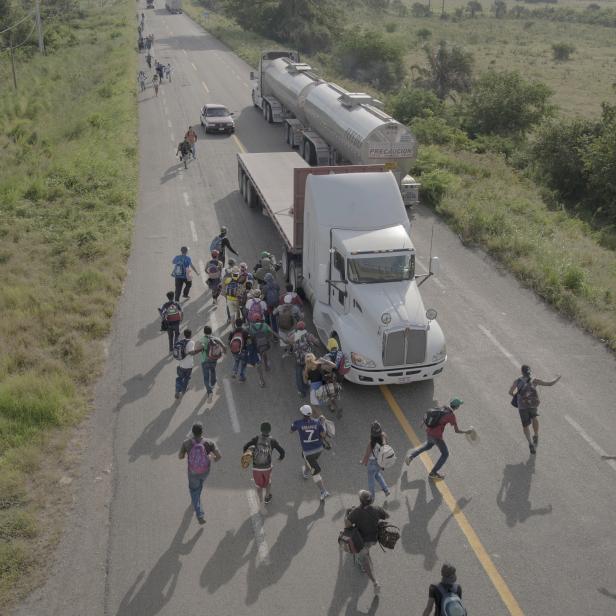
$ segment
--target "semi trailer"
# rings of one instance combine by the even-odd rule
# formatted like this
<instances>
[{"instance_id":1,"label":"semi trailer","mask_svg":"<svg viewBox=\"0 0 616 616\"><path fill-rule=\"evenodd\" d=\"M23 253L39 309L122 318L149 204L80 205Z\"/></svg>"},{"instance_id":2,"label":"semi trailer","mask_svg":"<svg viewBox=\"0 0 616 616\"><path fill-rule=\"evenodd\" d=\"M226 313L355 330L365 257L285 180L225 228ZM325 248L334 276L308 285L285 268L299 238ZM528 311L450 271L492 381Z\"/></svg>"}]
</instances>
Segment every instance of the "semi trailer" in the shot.
<instances>
[{"instance_id":1,"label":"semi trailer","mask_svg":"<svg viewBox=\"0 0 616 616\"><path fill-rule=\"evenodd\" d=\"M322 80L307 64L301 63L297 51L267 51L262 53L257 74L251 72L253 104L262 111L263 117L270 123L283 123L286 142L297 151L311 165L364 164L383 164L396 178L404 203L407 207L419 202L419 183L407 173L416 157L417 142L409 129L383 111L381 102L364 93L352 93L333 83Z\"/></svg>"},{"instance_id":2,"label":"semi trailer","mask_svg":"<svg viewBox=\"0 0 616 616\"><path fill-rule=\"evenodd\" d=\"M419 289L420 281L438 272L438 257L431 257L429 273L418 275L415 271L415 249L410 238L410 224L394 174L382 165L347 166L311 166L295 152L238 154L238 180L240 193L249 207L259 209L271 219L283 243L282 270L286 279L303 292L313 308L313 320L321 342L334 336L351 361L351 370L345 377L352 382L365 385L375 385L429 380L442 372L447 358L444 334L436 320L436 310L425 310Z\"/></svg>"}]
</instances>

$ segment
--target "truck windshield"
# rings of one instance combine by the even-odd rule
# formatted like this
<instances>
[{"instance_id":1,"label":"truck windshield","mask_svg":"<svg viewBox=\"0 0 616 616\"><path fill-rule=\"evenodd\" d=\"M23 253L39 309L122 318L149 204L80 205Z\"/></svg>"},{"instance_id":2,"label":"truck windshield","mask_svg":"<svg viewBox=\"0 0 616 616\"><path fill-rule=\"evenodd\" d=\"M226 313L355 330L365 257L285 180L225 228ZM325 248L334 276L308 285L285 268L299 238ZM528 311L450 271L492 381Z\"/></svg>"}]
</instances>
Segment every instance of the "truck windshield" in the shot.
<instances>
[{"instance_id":1,"label":"truck windshield","mask_svg":"<svg viewBox=\"0 0 616 616\"><path fill-rule=\"evenodd\" d=\"M366 256L359 258L350 258L348 261L348 278L350 282L359 283L371 283L394 282L414 279L415 259L414 254L398 254L396 255L384 255Z\"/></svg>"}]
</instances>

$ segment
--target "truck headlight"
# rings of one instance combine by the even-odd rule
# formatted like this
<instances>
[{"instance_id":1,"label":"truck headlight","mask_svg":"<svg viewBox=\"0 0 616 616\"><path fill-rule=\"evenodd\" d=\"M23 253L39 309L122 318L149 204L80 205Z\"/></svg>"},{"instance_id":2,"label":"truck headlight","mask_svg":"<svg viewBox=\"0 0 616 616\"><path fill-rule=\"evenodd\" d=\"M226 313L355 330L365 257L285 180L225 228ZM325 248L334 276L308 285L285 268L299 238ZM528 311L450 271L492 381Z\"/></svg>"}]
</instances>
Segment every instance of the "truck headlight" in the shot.
<instances>
[{"instance_id":1,"label":"truck headlight","mask_svg":"<svg viewBox=\"0 0 616 616\"><path fill-rule=\"evenodd\" d=\"M447 353L446 350L446 346L444 343L443 345L439 351L432 356L432 363L437 363L443 361L446 357Z\"/></svg>"},{"instance_id":2,"label":"truck headlight","mask_svg":"<svg viewBox=\"0 0 616 616\"><path fill-rule=\"evenodd\" d=\"M352 364L365 368L376 368L376 363L372 360L360 354L361 353L351 352L351 360Z\"/></svg>"}]
</instances>

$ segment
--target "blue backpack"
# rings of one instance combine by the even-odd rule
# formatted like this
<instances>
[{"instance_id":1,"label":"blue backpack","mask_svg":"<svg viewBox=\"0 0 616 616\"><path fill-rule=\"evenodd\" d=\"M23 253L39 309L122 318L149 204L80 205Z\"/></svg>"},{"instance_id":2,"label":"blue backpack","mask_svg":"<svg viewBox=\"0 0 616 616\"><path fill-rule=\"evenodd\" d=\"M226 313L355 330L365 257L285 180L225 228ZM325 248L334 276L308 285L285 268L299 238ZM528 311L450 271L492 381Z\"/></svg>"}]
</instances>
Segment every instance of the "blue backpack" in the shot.
<instances>
[{"instance_id":1,"label":"blue backpack","mask_svg":"<svg viewBox=\"0 0 616 616\"><path fill-rule=\"evenodd\" d=\"M457 584L450 586L445 586L441 583L436 586L441 594L441 601L440 616L467 616L467 612L462 603L460 597L457 593L458 588Z\"/></svg>"},{"instance_id":2,"label":"blue backpack","mask_svg":"<svg viewBox=\"0 0 616 616\"><path fill-rule=\"evenodd\" d=\"M216 250L220 253L222 249L223 241L221 236L217 235L212 241L210 245L210 252Z\"/></svg>"}]
</instances>

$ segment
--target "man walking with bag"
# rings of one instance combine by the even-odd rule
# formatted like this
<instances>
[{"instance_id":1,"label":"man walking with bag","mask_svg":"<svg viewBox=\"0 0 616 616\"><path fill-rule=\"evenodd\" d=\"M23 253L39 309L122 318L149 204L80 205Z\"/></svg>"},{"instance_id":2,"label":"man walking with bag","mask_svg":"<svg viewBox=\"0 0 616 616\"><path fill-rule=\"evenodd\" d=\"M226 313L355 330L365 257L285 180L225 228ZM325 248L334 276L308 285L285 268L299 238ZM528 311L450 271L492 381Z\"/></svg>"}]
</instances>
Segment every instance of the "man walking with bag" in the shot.
<instances>
[{"instance_id":1,"label":"man walking with bag","mask_svg":"<svg viewBox=\"0 0 616 616\"><path fill-rule=\"evenodd\" d=\"M257 491L259 502L270 503L273 497L271 491L272 455L273 448L277 451L279 461L283 460L285 456L285 451L279 444L276 439L271 438L271 424L268 422L263 422L260 427L261 434L256 436L243 446L243 453L252 448L252 466L253 478Z\"/></svg>"},{"instance_id":2,"label":"man walking with bag","mask_svg":"<svg viewBox=\"0 0 616 616\"><path fill-rule=\"evenodd\" d=\"M356 527L363 540L364 544L362 548L357 555L357 560L362 570L366 573L373 584L374 594L378 595L380 591L380 584L375 578L373 565L370 555L370 548L374 546L378 540L379 521L389 519L389 514L382 508L372 504L373 500L372 495L366 490L360 490L359 495L359 505L350 511L345 518L345 526L348 528Z\"/></svg>"},{"instance_id":3,"label":"man walking with bag","mask_svg":"<svg viewBox=\"0 0 616 616\"><path fill-rule=\"evenodd\" d=\"M187 456L188 483L191 500L199 524L203 525L206 521L201 505L201 495L205 481L209 474L211 466L211 460L218 461L221 459L221 454L213 441L203 438L203 426L199 421L192 426L192 436L186 439L182 444L179 453L179 458L183 459Z\"/></svg>"},{"instance_id":4,"label":"man walking with bag","mask_svg":"<svg viewBox=\"0 0 616 616\"><path fill-rule=\"evenodd\" d=\"M443 437L444 430L447 424L451 424L455 432L461 434L470 434L473 430L460 430L454 413L464 402L458 398L453 398L448 405L438 409L432 409L427 412L424 421L426 427L427 441L421 446L411 451L406 459L406 464L409 465L413 459L422 453L429 450L435 446L439 449L441 455L429 474L430 479L444 479L444 475L439 472L449 457L449 451Z\"/></svg>"},{"instance_id":5,"label":"man walking with bag","mask_svg":"<svg viewBox=\"0 0 616 616\"><path fill-rule=\"evenodd\" d=\"M444 614L454 614L462 616L466 615L467 613L461 602L462 594L461 586L456 581L456 568L446 562L441 569L441 580L439 584L431 584L429 587L429 598L422 616L431 616L432 612L436 616Z\"/></svg>"},{"instance_id":6,"label":"man walking with bag","mask_svg":"<svg viewBox=\"0 0 616 616\"><path fill-rule=\"evenodd\" d=\"M188 249L186 246L182 246L180 255L175 256L172 262L173 265L172 276L175 280L175 293L174 298L176 302L178 302L183 288L183 299L189 299L189 292L192 285L192 282L190 278L190 270L199 275L193 264L191 259L188 255Z\"/></svg>"},{"instance_id":7,"label":"man walking with bag","mask_svg":"<svg viewBox=\"0 0 616 616\"><path fill-rule=\"evenodd\" d=\"M201 341L202 348L200 357L204 381L208 398L209 401L213 394L213 389L217 382L216 369L217 361L228 351L221 339L212 335L212 328L206 325L204 328L204 336Z\"/></svg>"},{"instance_id":8,"label":"man walking with bag","mask_svg":"<svg viewBox=\"0 0 616 616\"><path fill-rule=\"evenodd\" d=\"M159 309L161 320L161 331L167 331L169 346L169 353L172 353L174 346L179 339L180 333L180 325L183 318L183 314L180 304L174 300L174 292L171 291L166 294L167 300Z\"/></svg>"}]
</instances>

